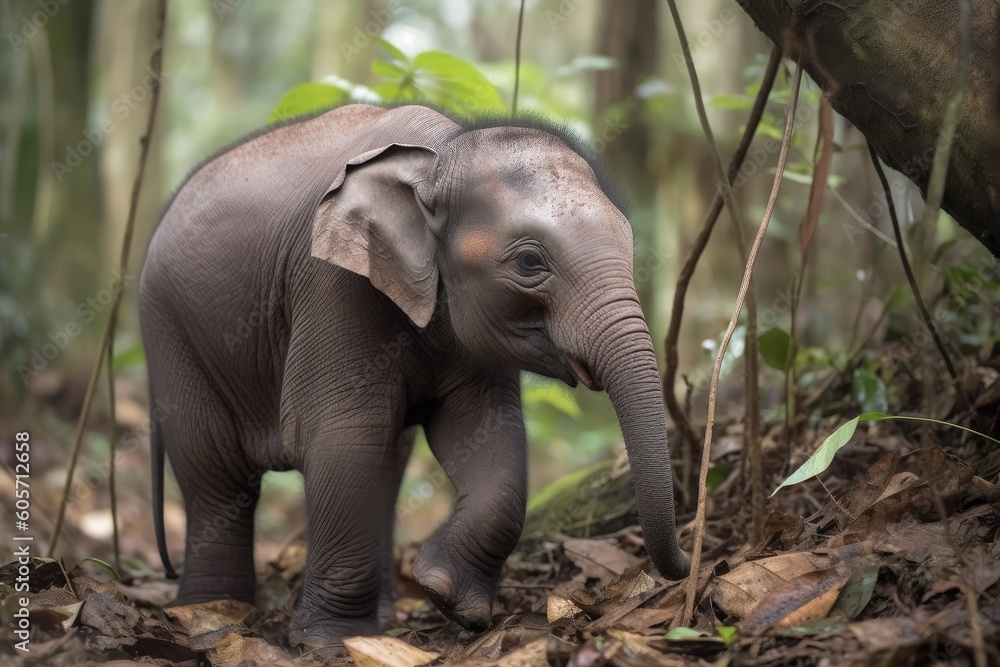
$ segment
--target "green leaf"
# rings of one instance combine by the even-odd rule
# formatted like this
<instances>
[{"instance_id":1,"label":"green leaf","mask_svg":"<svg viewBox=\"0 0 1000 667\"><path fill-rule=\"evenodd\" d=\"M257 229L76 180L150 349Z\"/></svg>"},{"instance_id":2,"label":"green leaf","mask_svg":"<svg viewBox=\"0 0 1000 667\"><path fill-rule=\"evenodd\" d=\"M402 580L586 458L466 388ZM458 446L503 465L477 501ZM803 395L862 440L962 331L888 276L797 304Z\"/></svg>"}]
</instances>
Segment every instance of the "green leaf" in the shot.
<instances>
[{"instance_id":1,"label":"green leaf","mask_svg":"<svg viewBox=\"0 0 1000 667\"><path fill-rule=\"evenodd\" d=\"M785 371L790 348L790 337L788 333L779 328L772 328L760 336L758 340L760 352L764 361L770 366L780 371Z\"/></svg>"},{"instance_id":2,"label":"green leaf","mask_svg":"<svg viewBox=\"0 0 1000 667\"><path fill-rule=\"evenodd\" d=\"M734 626L716 626L716 631L725 644L729 645L735 642L739 637L739 630Z\"/></svg>"},{"instance_id":3,"label":"green leaf","mask_svg":"<svg viewBox=\"0 0 1000 667\"><path fill-rule=\"evenodd\" d=\"M855 369L852 380L852 396L865 412L885 412L888 408L887 389L881 378L866 369L860 367Z\"/></svg>"},{"instance_id":4,"label":"green leaf","mask_svg":"<svg viewBox=\"0 0 1000 667\"><path fill-rule=\"evenodd\" d=\"M909 416L889 415L882 412L873 411L864 413L844 424L827 437L813 455L807 460L772 492L769 497L773 497L781 488L805 481L825 471L829 466L835 454L849 442L853 436L859 423L872 421L897 420L927 422L955 428L968 432L994 443L1000 446L1000 441L980 432L957 424L929 418Z\"/></svg>"},{"instance_id":5,"label":"green leaf","mask_svg":"<svg viewBox=\"0 0 1000 667\"><path fill-rule=\"evenodd\" d=\"M841 612L847 617L852 619L857 617L865 608L871 600L878 577L879 565L874 559L870 560L866 558L855 567L846 583L839 594L832 610Z\"/></svg>"},{"instance_id":6,"label":"green leaf","mask_svg":"<svg viewBox=\"0 0 1000 667\"><path fill-rule=\"evenodd\" d=\"M120 576L113 566L102 560L92 557L87 557L81 560L84 562L90 562L100 567L110 573L116 580L120 579Z\"/></svg>"},{"instance_id":7,"label":"green leaf","mask_svg":"<svg viewBox=\"0 0 1000 667\"><path fill-rule=\"evenodd\" d=\"M130 575L134 577L145 577L156 576L158 573L137 559L126 558L122 558L121 563Z\"/></svg>"},{"instance_id":8,"label":"green leaf","mask_svg":"<svg viewBox=\"0 0 1000 667\"><path fill-rule=\"evenodd\" d=\"M782 488L796 484L814 477L827 469L831 463L835 454L851 440L862 417L857 417L842 425L826 438L814 454L807 459L804 463L776 488L769 497L772 497Z\"/></svg>"},{"instance_id":9,"label":"green leaf","mask_svg":"<svg viewBox=\"0 0 1000 667\"><path fill-rule=\"evenodd\" d=\"M522 392L522 401L526 407L537 404L547 404L571 417L576 418L581 416L582 412L573 395L565 385L553 382L524 388Z\"/></svg>"},{"instance_id":10,"label":"green leaf","mask_svg":"<svg viewBox=\"0 0 1000 667\"><path fill-rule=\"evenodd\" d=\"M678 626L668 631L664 636L665 639L672 641L689 641L703 638L705 634L695 629L681 626Z\"/></svg>"},{"instance_id":11,"label":"green leaf","mask_svg":"<svg viewBox=\"0 0 1000 667\"><path fill-rule=\"evenodd\" d=\"M409 70L395 62L383 60L373 60L370 66L372 73L382 78L397 80L407 76Z\"/></svg>"},{"instance_id":12,"label":"green leaf","mask_svg":"<svg viewBox=\"0 0 1000 667\"><path fill-rule=\"evenodd\" d=\"M711 494L728 476L732 469L733 464L724 461L720 461L710 466L706 480L707 493Z\"/></svg>"},{"instance_id":13,"label":"green leaf","mask_svg":"<svg viewBox=\"0 0 1000 667\"><path fill-rule=\"evenodd\" d=\"M114 370L118 371L143 365L145 362L145 355L143 346L138 340L123 349L116 346L112 364Z\"/></svg>"},{"instance_id":14,"label":"green leaf","mask_svg":"<svg viewBox=\"0 0 1000 667\"><path fill-rule=\"evenodd\" d=\"M372 40L384 49L395 59L406 65L410 64L410 62L406 55L398 48L383 38L376 36Z\"/></svg>"},{"instance_id":15,"label":"green leaf","mask_svg":"<svg viewBox=\"0 0 1000 667\"><path fill-rule=\"evenodd\" d=\"M309 82L294 87L285 93L272 110L268 120L268 124L273 124L329 108L343 102L348 99L348 95L344 90L325 83Z\"/></svg>"},{"instance_id":16,"label":"green leaf","mask_svg":"<svg viewBox=\"0 0 1000 667\"><path fill-rule=\"evenodd\" d=\"M413 61L414 71L414 87L426 96L428 100L458 112L467 114L478 111L501 110L505 107L496 88L476 67L462 59L448 53L436 51L427 51L417 55Z\"/></svg>"},{"instance_id":17,"label":"green leaf","mask_svg":"<svg viewBox=\"0 0 1000 667\"><path fill-rule=\"evenodd\" d=\"M398 627L396 628L392 628L385 630L384 634L385 634L391 637L399 637L408 633L412 631L408 628L402 627Z\"/></svg>"},{"instance_id":18,"label":"green leaf","mask_svg":"<svg viewBox=\"0 0 1000 667\"><path fill-rule=\"evenodd\" d=\"M750 108L752 104L751 99L747 97L724 94L715 97L708 101L708 105L714 108L728 110L746 110Z\"/></svg>"}]
</instances>

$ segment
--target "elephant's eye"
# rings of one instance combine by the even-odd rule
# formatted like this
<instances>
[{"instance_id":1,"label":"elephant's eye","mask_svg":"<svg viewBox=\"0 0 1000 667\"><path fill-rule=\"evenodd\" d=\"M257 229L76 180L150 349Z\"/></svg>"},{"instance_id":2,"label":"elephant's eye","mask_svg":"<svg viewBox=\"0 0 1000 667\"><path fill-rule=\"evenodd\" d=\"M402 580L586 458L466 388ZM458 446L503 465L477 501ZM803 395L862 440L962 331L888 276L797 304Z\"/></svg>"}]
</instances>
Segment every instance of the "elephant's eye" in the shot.
<instances>
[{"instance_id":1,"label":"elephant's eye","mask_svg":"<svg viewBox=\"0 0 1000 667\"><path fill-rule=\"evenodd\" d=\"M543 267L543 261L539 253L533 250L525 250L518 255L518 263L521 268L529 270L535 270Z\"/></svg>"}]
</instances>

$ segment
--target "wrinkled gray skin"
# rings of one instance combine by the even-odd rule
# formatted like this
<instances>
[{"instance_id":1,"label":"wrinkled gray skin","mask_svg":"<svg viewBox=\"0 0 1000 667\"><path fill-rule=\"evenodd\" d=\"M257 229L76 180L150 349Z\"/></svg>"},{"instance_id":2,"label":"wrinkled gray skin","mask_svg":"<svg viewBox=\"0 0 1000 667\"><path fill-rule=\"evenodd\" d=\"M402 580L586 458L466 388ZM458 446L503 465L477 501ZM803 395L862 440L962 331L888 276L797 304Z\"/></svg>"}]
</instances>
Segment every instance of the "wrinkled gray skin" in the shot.
<instances>
[{"instance_id":1,"label":"wrinkled gray skin","mask_svg":"<svg viewBox=\"0 0 1000 667\"><path fill-rule=\"evenodd\" d=\"M679 579L690 564L677 543L665 419L653 346L633 287L631 227L602 190L589 164L555 135L526 127L465 130L432 109L416 106L390 109L354 104L252 138L207 163L179 190L152 239L141 280L141 320L153 399L170 408L155 430L155 468L165 447L185 499L188 541L177 604L229 597L254 601L253 514L262 471L295 468L305 475L308 557L304 589L293 614L290 641L308 646L325 646L351 634L375 631L391 612L393 508L415 426L420 424L458 494L453 514L424 545L413 567L416 578L443 613L470 629L488 628L499 569L519 540L526 500L525 435L520 407L519 368L608 392L618 415L629 456L647 549L660 574ZM161 471L155 470L156 521L162 546Z\"/></svg>"}]
</instances>

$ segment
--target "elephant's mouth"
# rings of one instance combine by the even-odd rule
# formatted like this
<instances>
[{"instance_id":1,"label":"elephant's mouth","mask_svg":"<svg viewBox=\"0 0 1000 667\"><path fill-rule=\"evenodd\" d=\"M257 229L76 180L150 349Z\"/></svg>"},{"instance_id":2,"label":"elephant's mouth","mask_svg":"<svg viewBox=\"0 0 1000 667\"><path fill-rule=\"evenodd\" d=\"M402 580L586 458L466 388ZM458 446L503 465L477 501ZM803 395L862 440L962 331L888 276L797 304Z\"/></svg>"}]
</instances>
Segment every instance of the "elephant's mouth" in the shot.
<instances>
[{"instance_id":1,"label":"elephant's mouth","mask_svg":"<svg viewBox=\"0 0 1000 667\"><path fill-rule=\"evenodd\" d=\"M564 354L565 358L571 372L581 383L589 389L595 391L601 391L603 388L594 380L593 376L585 364L570 354Z\"/></svg>"}]
</instances>

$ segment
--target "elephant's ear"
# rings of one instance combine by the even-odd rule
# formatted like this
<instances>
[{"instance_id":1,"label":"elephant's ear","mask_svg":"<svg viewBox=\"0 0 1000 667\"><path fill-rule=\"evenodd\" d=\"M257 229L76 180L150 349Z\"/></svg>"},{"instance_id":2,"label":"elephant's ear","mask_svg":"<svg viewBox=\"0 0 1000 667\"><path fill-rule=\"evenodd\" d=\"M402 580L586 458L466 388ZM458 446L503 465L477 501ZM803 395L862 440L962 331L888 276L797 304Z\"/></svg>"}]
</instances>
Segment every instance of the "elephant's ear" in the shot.
<instances>
[{"instance_id":1,"label":"elephant's ear","mask_svg":"<svg viewBox=\"0 0 1000 667\"><path fill-rule=\"evenodd\" d=\"M374 286L394 301L418 327L425 328L434 313L438 280L436 257L437 242L432 229L433 215L418 193L423 188L430 189L437 153L422 146L391 144L362 154L350 160L332 183L317 209L313 223L311 255L368 278Z\"/></svg>"}]
</instances>

